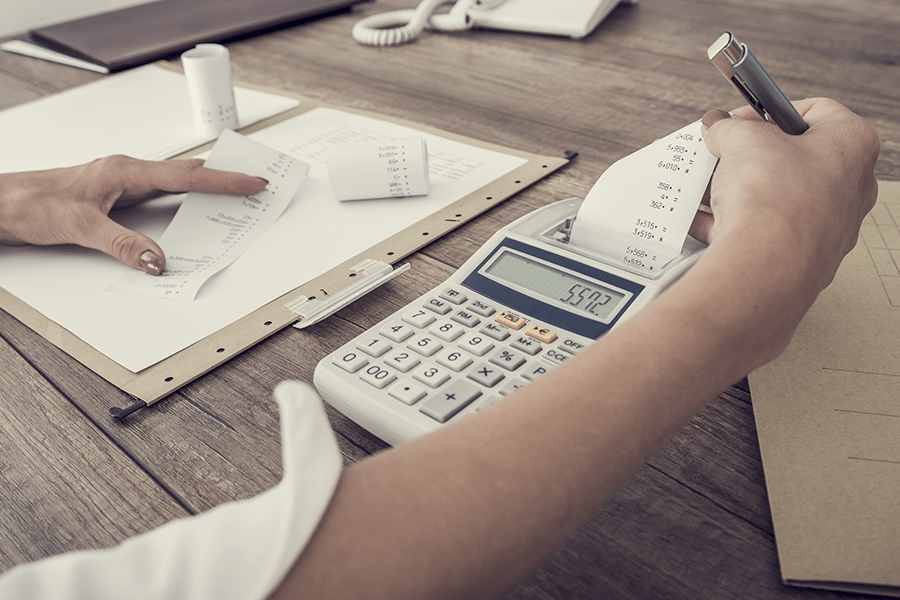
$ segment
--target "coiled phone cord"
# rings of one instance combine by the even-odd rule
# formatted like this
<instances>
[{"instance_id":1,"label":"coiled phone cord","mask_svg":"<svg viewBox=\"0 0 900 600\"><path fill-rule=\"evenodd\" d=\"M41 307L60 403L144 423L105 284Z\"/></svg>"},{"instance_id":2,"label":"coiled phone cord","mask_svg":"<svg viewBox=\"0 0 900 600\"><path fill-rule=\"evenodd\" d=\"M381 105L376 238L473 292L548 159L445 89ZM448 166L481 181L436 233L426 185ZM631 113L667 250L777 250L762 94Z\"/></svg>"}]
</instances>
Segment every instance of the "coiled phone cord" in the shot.
<instances>
[{"instance_id":1,"label":"coiled phone cord","mask_svg":"<svg viewBox=\"0 0 900 600\"><path fill-rule=\"evenodd\" d=\"M484 0L424 0L413 10L400 10L367 17L356 24L352 31L353 38L360 44L374 46L393 46L408 43L417 38L426 27L442 31L462 31L472 28L472 20L468 13L470 7L484 4ZM453 3L456 2L449 13L434 14L443 5ZM490 4L500 4L495 0Z\"/></svg>"}]
</instances>

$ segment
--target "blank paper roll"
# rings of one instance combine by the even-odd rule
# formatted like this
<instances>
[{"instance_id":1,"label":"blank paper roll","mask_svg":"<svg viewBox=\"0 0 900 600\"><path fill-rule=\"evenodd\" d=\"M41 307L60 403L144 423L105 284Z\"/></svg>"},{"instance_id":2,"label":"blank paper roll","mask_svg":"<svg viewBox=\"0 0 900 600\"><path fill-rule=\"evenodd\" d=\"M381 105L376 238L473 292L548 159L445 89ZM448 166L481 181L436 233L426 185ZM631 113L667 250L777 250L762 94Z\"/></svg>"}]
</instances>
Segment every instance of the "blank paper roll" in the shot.
<instances>
[{"instance_id":1,"label":"blank paper roll","mask_svg":"<svg viewBox=\"0 0 900 600\"><path fill-rule=\"evenodd\" d=\"M224 129L237 129L239 125L237 108L235 100L230 61L230 54L227 48L218 44L198 44L196 47L183 53L181 57L193 109L196 126L200 134L209 138L215 137Z\"/></svg>"}]
</instances>

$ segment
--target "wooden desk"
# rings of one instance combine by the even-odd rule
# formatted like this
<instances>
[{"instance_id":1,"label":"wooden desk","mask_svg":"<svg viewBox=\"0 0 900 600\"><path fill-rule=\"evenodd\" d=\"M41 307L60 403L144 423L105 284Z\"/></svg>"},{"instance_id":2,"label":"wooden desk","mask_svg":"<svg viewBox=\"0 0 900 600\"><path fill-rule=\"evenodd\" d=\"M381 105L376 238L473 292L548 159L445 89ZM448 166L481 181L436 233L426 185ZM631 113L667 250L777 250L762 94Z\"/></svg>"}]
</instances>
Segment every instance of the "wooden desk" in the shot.
<instances>
[{"instance_id":1,"label":"wooden desk","mask_svg":"<svg viewBox=\"0 0 900 600\"><path fill-rule=\"evenodd\" d=\"M736 28L791 96L832 95L875 122L884 141L878 176L900 178L900 67L900 11L894 1L644 0L640 5L619 8L589 39L577 41L478 31L458 35L430 34L408 47L379 50L354 45L348 32L360 14L346 15L232 44L236 78L312 96L328 102L385 112L535 152L579 151L581 157L568 168L413 256L413 272L304 333L288 329L123 425L112 423L107 409L124 403L124 395L2 312L0 321L0 568L74 549L106 546L170 520L259 492L275 484L280 474L277 414L269 393L278 381L292 377L310 381L316 361L343 342L443 280L498 228L533 209L566 196L585 194L596 177L615 159L698 117L708 108L736 106L739 98L706 61L705 48L723 28ZM645 466L571 542L511 596L517 598L758 598L838 596L781 586L748 390L744 383L726 391ZM0 53L0 107L7 107L95 79L94 74ZM384 445L335 411L329 413L347 461L357 461Z\"/></svg>"}]
</instances>

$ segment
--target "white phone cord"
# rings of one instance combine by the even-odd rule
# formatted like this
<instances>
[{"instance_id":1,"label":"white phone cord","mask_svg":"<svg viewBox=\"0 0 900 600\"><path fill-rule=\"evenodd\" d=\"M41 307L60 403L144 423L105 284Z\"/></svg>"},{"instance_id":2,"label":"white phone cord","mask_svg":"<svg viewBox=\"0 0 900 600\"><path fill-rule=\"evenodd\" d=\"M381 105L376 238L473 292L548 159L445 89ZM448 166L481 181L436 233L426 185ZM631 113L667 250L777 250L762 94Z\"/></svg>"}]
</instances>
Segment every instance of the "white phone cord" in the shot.
<instances>
[{"instance_id":1,"label":"white phone cord","mask_svg":"<svg viewBox=\"0 0 900 600\"><path fill-rule=\"evenodd\" d=\"M417 38L426 27L444 31L460 31L472 28L471 19L468 14L469 7L477 1L473 0L458 0L449 13L437 15L433 14L443 5L454 2L454 0L424 0L413 10L401 10L368 17L357 23L352 30L353 37L359 44L375 46L393 46L410 42Z\"/></svg>"}]
</instances>

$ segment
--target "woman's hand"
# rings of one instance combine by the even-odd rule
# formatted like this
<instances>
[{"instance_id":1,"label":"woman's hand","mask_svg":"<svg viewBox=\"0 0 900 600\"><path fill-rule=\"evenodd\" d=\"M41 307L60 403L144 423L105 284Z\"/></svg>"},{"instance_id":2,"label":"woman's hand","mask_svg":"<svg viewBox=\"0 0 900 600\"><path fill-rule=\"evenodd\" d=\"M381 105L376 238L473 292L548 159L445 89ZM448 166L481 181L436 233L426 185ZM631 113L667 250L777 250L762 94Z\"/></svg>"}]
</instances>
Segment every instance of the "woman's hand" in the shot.
<instances>
[{"instance_id":1,"label":"woman's hand","mask_svg":"<svg viewBox=\"0 0 900 600\"><path fill-rule=\"evenodd\" d=\"M43 171L0 175L0 243L47 245L73 244L101 251L127 265L154 275L160 275L165 269L165 255L161 248L147 236L123 227L109 217L111 209L130 206L164 193L199 192L247 195L259 192L269 183L264 179L238 173L205 169L202 160L145 161L123 156L109 156L80 166Z\"/></svg>"},{"instance_id":2,"label":"woman's hand","mask_svg":"<svg viewBox=\"0 0 900 600\"><path fill-rule=\"evenodd\" d=\"M793 262L802 276L808 277L818 292L830 283L843 257L855 246L862 220L873 206L878 192L873 167L879 153L880 143L874 127L842 105L830 99L818 98L798 101L795 106L811 127L801 136L784 135L775 125L762 121L751 107L744 107L729 114L722 111L711 111L704 116L705 140L710 151L720 159L711 187L711 206L714 216L700 214L693 231L714 244L731 233L770 240L774 237L782 245L786 260Z\"/></svg>"}]
</instances>

